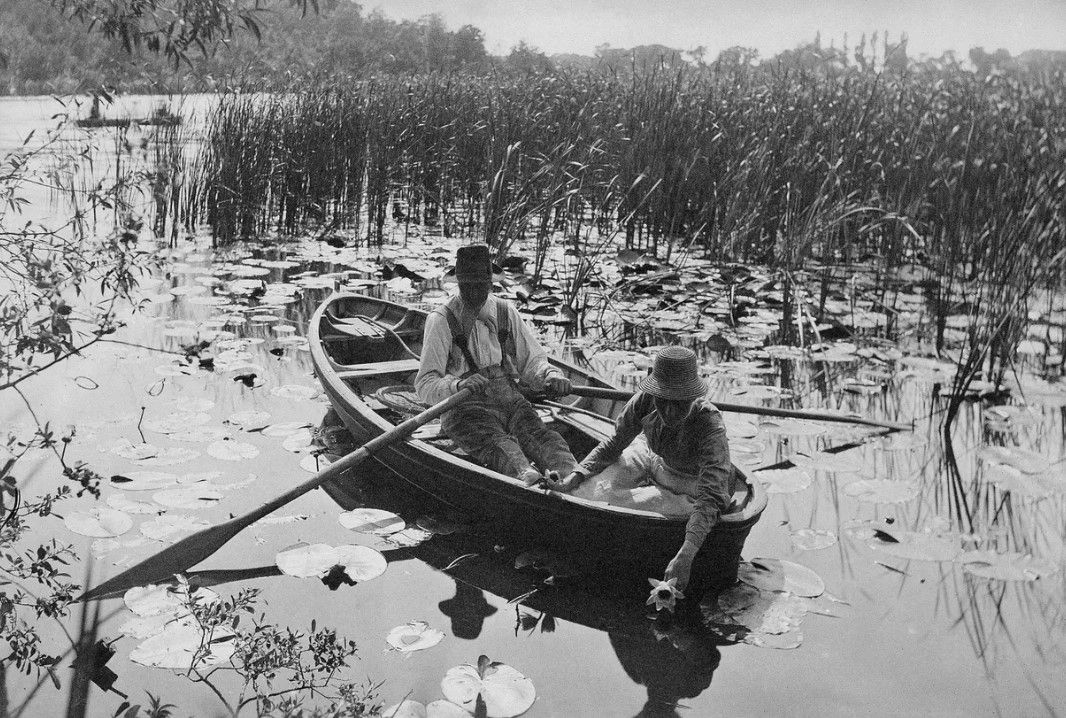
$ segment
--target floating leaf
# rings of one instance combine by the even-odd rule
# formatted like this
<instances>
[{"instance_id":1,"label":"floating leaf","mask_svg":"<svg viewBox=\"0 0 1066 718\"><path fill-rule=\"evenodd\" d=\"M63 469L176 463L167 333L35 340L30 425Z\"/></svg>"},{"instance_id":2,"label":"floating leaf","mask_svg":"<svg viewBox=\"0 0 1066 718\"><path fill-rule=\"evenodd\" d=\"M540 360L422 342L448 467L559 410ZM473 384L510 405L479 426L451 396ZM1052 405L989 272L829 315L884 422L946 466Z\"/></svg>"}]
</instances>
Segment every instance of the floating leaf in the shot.
<instances>
[{"instance_id":1,"label":"floating leaf","mask_svg":"<svg viewBox=\"0 0 1066 718\"><path fill-rule=\"evenodd\" d=\"M967 573L984 578L1005 581L1032 581L1057 573L1057 567L1052 562L1013 552L998 554L993 551L971 551L962 554L959 559Z\"/></svg>"},{"instance_id":2,"label":"floating leaf","mask_svg":"<svg viewBox=\"0 0 1066 718\"><path fill-rule=\"evenodd\" d=\"M161 449L154 445L146 443L139 443L135 444L126 439L121 439L114 444L110 449L111 453L133 461L150 458L158 455Z\"/></svg>"},{"instance_id":3,"label":"floating leaf","mask_svg":"<svg viewBox=\"0 0 1066 718\"><path fill-rule=\"evenodd\" d=\"M142 459L134 460L134 463L140 466L168 466L188 462L200 456L199 452L194 450L178 447L161 449L154 456Z\"/></svg>"},{"instance_id":4,"label":"floating leaf","mask_svg":"<svg viewBox=\"0 0 1066 718\"><path fill-rule=\"evenodd\" d=\"M446 700L436 700L424 706L421 702L405 699L400 703L386 708L380 715L386 718L470 718L470 713L457 705Z\"/></svg>"},{"instance_id":5,"label":"floating leaf","mask_svg":"<svg viewBox=\"0 0 1066 718\"><path fill-rule=\"evenodd\" d=\"M254 459L260 454L259 449L254 445L249 443L230 440L215 441L207 447L207 453L213 457L221 460L232 461L238 461Z\"/></svg>"},{"instance_id":6,"label":"floating leaf","mask_svg":"<svg viewBox=\"0 0 1066 718\"><path fill-rule=\"evenodd\" d=\"M204 443L221 440L230 436L230 432L226 429L222 427L210 426L197 426L185 430L172 433L169 436L170 440L189 443Z\"/></svg>"},{"instance_id":7,"label":"floating leaf","mask_svg":"<svg viewBox=\"0 0 1066 718\"><path fill-rule=\"evenodd\" d=\"M145 515L158 514L164 512L164 508L151 502L127 499L124 494L119 493L108 496L107 504L112 508L128 514L136 514Z\"/></svg>"},{"instance_id":8,"label":"floating leaf","mask_svg":"<svg viewBox=\"0 0 1066 718\"><path fill-rule=\"evenodd\" d=\"M387 561L381 553L367 546L355 545L343 545L336 547L336 564L342 567L347 575L356 581L363 582L371 580L383 574L387 567Z\"/></svg>"},{"instance_id":9,"label":"floating leaf","mask_svg":"<svg viewBox=\"0 0 1066 718\"><path fill-rule=\"evenodd\" d=\"M530 708L537 696L532 682L515 669L503 663L488 663L487 659L476 666L465 664L449 669L441 683L441 691L447 699L472 713L477 705L479 695L484 702L488 718L509 718L520 715Z\"/></svg>"},{"instance_id":10,"label":"floating leaf","mask_svg":"<svg viewBox=\"0 0 1066 718\"><path fill-rule=\"evenodd\" d=\"M876 550L902 559L932 561L953 561L961 552L958 537L942 536L930 533L897 530L893 528L880 528L877 532L892 539L888 541L876 536L868 545Z\"/></svg>"},{"instance_id":11,"label":"floating leaf","mask_svg":"<svg viewBox=\"0 0 1066 718\"><path fill-rule=\"evenodd\" d=\"M444 635L442 631L431 628L427 622L421 621L412 621L406 624L393 628L386 637L387 644L402 652L409 652L427 649L436 645L443 639Z\"/></svg>"},{"instance_id":12,"label":"floating leaf","mask_svg":"<svg viewBox=\"0 0 1066 718\"><path fill-rule=\"evenodd\" d=\"M166 584L135 587L127 590L123 596L124 603L131 612L140 617L163 615L173 615L187 610L187 605L190 601L190 595L185 584L172 585ZM191 602L202 605L220 602L220 595L209 589L200 587L191 593Z\"/></svg>"},{"instance_id":13,"label":"floating leaf","mask_svg":"<svg viewBox=\"0 0 1066 718\"><path fill-rule=\"evenodd\" d=\"M1053 494L1053 488L1045 481L1043 476L1027 474L1012 466L1004 464L993 464L986 469L985 477L1000 490L1009 492L1015 495L1036 498L1042 498Z\"/></svg>"},{"instance_id":14,"label":"floating leaf","mask_svg":"<svg viewBox=\"0 0 1066 718\"><path fill-rule=\"evenodd\" d=\"M313 544L299 543L284 549L275 556L275 563L284 574L300 578L324 577L337 562L337 552L333 547L326 544Z\"/></svg>"},{"instance_id":15,"label":"floating leaf","mask_svg":"<svg viewBox=\"0 0 1066 718\"><path fill-rule=\"evenodd\" d=\"M861 453L855 449L841 452L817 452L810 454L798 453L788 458L796 465L809 470L828 472L853 473L863 470L863 462Z\"/></svg>"},{"instance_id":16,"label":"floating leaf","mask_svg":"<svg viewBox=\"0 0 1066 718\"><path fill-rule=\"evenodd\" d=\"M768 494L780 494L795 493L808 488L812 482L812 477L805 471L799 468L788 468L784 469L768 469L751 472L751 476L760 481L765 487Z\"/></svg>"},{"instance_id":17,"label":"floating leaf","mask_svg":"<svg viewBox=\"0 0 1066 718\"><path fill-rule=\"evenodd\" d=\"M193 427L200 426L209 422L211 418L208 414L197 412L175 412L164 416L146 419L143 423L144 429L161 434L171 434L186 431Z\"/></svg>"},{"instance_id":18,"label":"floating leaf","mask_svg":"<svg viewBox=\"0 0 1066 718\"><path fill-rule=\"evenodd\" d=\"M834 545L837 541L837 535L832 531L826 530L803 528L805 529L799 529L791 533L791 540L793 545L800 550L820 550Z\"/></svg>"},{"instance_id":19,"label":"floating leaf","mask_svg":"<svg viewBox=\"0 0 1066 718\"><path fill-rule=\"evenodd\" d=\"M271 390L271 394L278 397L294 400L308 400L313 398L318 395L319 391L317 387L302 385L290 384L276 387Z\"/></svg>"},{"instance_id":20,"label":"floating leaf","mask_svg":"<svg viewBox=\"0 0 1066 718\"><path fill-rule=\"evenodd\" d=\"M170 624L190 615L188 613L180 614L161 613L149 616L134 616L121 625L118 630L121 634L135 639L142 640L160 633Z\"/></svg>"},{"instance_id":21,"label":"floating leaf","mask_svg":"<svg viewBox=\"0 0 1066 718\"><path fill-rule=\"evenodd\" d=\"M339 523L346 528L357 532L378 535L387 535L405 529L406 522L399 516L391 512L379 509L369 508L358 508L351 511L341 513L338 518Z\"/></svg>"},{"instance_id":22,"label":"floating leaf","mask_svg":"<svg viewBox=\"0 0 1066 718\"><path fill-rule=\"evenodd\" d=\"M285 437L310 427L309 423L305 421L294 421L292 422L287 422L271 424L262 429L262 434L272 437Z\"/></svg>"},{"instance_id":23,"label":"floating leaf","mask_svg":"<svg viewBox=\"0 0 1066 718\"><path fill-rule=\"evenodd\" d=\"M760 590L789 592L798 596L813 597L820 595L826 589L823 580L809 568L793 562L771 558L757 558L739 564L738 578L743 582Z\"/></svg>"},{"instance_id":24,"label":"floating leaf","mask_svg":"<svg viewBox=\"0 0 1066 718\"><path fill-rule=\"evenodd\" d=\"M207 521L182 514L160 516L150 521L145 522L140 525L140 532L146 537L160 541L169 541L181 534L200 530L210 525Z\"/></svg>"},{"instance_id":25,"label":"floating leaf","mask_svg":"<svg viewBox=\"0 0 1066 718\"><path fill-rule=\"evenodd\" d=\"M205 508L217 504L222 498L222 492L204 485L202 486L193 485L185 487L160 491L153 495L153 500L166 507L190 509Z\"/></svg>"},{"instance_id":26,"label":"floating leaf","mask_svg":"<svg viewBox=\"0 0 1066 718\"><path fill-rule=\"evenodd\" d=\"M312 449L313 436L310 430L306 428L301 428L287 435L282 442L282 447L286 450L295 453L304 453Z\"/></svg>"},{"instance_id":27,"label":"floating leaf","mask_svg":"<svg viewBox=\"0 0 1066 718\"><path fill-rule=\"evenodd\" d=\"M860 480L847 485L843 489L844 493L855 498L860 501L872 503L902 503L916 498L919 493L919 487L913 483L879 479L874 480Z\"/></svg>"},{"instance_id":28,"label":"floating leaf","mask_svg":"<svg viewBox=\"0 0 1066 718\"><path fill-rule=\"evenodd\" d=\"M263 429L270 425L271 416L268 412L250 410L235 413L229 416L228 422L237 426L246 431L251 431Z\"/></svg>"},{"instance_id":29,"label":"floating leaf","mask_svg":"<svg viewBox=\"0 0 1066 718\"><path fill-rule=\"evenodd\" d=\"M824 425L802 420L794 419L782 419L777 418L761 422L761 428L773 433L789 436L817 436L826 433L830 428Z\"/></svg>"},{"instance_id":30,"label":"floating leaf","mask_svg":"<svg viewBox=\"0 0 1066 718\"><path fill-rule=\"evenodd\" d=\"M977 453L978 457L988 463L1004 464L1012 467L1023 473L1030 474L1042 474L1051 468L1051 461L1042 455L1012 447L987 446L980 449Z\"/></svg>"},{"instance_id":31,"label":"floating leaf","mask_svg":"<svg viewBox=\"0 0 1066 718\"><path fill-rule=\"evenodd\" d=\"M804 636L802 632L794 630L779 634L772 634L757 632L751 632L744 636L743 642L758 647L785 650L798 648L802 644Z\"/></svg>"},{"instance_id":32,"label":"floating leaf","mask_svg":"<svg viewBox=\"0 0 1066 718\"><path fill-rule=\"evenodd\" d=\"M99 538L110 538L124 534L132 528L133 520L129 515L122 511L111 508L95 507L83 512L74 512L66 515L64 522L68 529L80 535Z\"/></svg>"},{"instance_id":33,"label":"floating leaf","mask_svg":"<svg viewBox=\"0 0 1066 718\"><path fill-rule=\"evenodd\" d=\"M192 619L183 619L170 624L160 633L150 637L137 646L129 655L131 661L149 667L187 671L191 669L208 667L227 662L237 648L233 630L223 627L217 627L209 634Z\"/></svg>"}]
</instances>

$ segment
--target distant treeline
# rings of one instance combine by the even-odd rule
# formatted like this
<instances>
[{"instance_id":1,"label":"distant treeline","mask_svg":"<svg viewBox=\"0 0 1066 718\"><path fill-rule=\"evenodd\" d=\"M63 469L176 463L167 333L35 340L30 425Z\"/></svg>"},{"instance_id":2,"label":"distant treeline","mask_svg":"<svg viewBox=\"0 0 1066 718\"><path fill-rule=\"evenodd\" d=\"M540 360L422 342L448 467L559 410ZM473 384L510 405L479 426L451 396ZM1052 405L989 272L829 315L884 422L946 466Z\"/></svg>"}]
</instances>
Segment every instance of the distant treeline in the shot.
<instances>
[{"instance_id":1,"label":"distant treeline","mask_svg":"<svg viewBox=\"0 0 1066 718\"><path fill-rule=\"evenodd\" d=\"M258 40L251 32L240 33L230 42L214 47L208 57L196 57L177 66L165 58L147 53L127 54L118 40L110 41L56 11L48 0L4 0L0 5L0 94L68 94L104 87L123 92L167 93L220 90L240 86L284 88L294 79L312 75L337 79L430 73L481 72L497 69L534 73L608 67L614 71L633 66L677 67L722 61L755 64L815 65L824 62L855 66L876 55L877 38L868 46L864 38L855 48L822 47L820 41L765 59L749 48L732 48L711 59L703 47L685 51L656 45L627 49L600 46L593 57L577 55L547 55L521 42L504 57L488 55L481 30L470 25L450 30L436 14L413 21L395 21L376 11L369 13L350 0L319 0L317 13L304 14L285 3L274 4L259 16L262 33ZM1022 66L1031 71L1066 66L1066 53L1028 52L1014 58L1003 49L992 53L976 47L968 52L969 63L981 74ZM879 61L898 68L911 64L905 42L886 46Z\"/></svg>"}]
</instances>

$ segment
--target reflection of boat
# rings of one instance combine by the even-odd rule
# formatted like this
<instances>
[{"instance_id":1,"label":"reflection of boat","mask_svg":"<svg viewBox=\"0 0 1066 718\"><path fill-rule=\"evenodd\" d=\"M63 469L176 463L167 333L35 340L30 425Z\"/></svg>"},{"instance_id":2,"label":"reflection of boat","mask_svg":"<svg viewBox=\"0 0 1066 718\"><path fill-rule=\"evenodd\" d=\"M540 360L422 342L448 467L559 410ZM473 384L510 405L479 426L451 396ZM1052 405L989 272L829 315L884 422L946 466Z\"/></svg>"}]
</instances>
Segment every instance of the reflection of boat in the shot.
<instances>
[{"instance_id":1,"label":"reflection of boat","mask_svg":"<svg viewBox=\"0 0 1066 718\"><path fill-rule=\"evenodd\" d=\"M629 678L647 689L647 701L639 716L676 716L683 701L700 695L710 684L721 659L720 646L726 642L703 624L693 603L678 615L658 614L649 621L650 608L643 603L647 586L644 575L627 575L616 570L615 557L603 554L583 565L551 552L535 552L539 558L530 562L526 544L512 542L512 536L498 526L480 524L446 535L437 535L415 546L384 551L390 564L413 558L449 575L455 581L455 595L437 604L439 609L450 621L450 634L457 638L474 641L480 637L485 619L502 610L486 599L486 592L513 604L516 634L553 633L559 620L605 632L619 663ZM392 510L411 521L426 514L447 509L428 496L402 496L375 481L375 471L366 465L345 479L325 483L322 488L346 511L366 505ZM551 573L553 581L544 580Z\"/></svg>"},{"instance_id":2,"label":"reflection of boat","mask_svg":"<svg viewBox=\"0 0 1066 718\"><path fill-rule=\"evenodd\" d=\"M530 537L545 544L620 554L649 568L647 575L659 574L684 540L685 519L624 507L613 506L524 485L521 481L487 469L473 462L439 432L439 423L417 433L411 441L383 449L374 457L409 485L467 513L505 524L511 532ZM390 430L401 418L397 398L411 403L411 382L417 370L425 312L383 300L355 294L336 294L321 304L309 327L310 347L315 370L335 410L358 444ZM733 582L743 543L767 503L764 491L753 482L706 540L697 561L693 579L716 585ZM545 411L547 421L565 437L578 457L585 455L612 427L608 418L617 414L622 404L610 400L581 398L570 404L555 404ZM552 360L576 384L609 387L608 383L573 364Z\"/></svg>"}]
</instances>

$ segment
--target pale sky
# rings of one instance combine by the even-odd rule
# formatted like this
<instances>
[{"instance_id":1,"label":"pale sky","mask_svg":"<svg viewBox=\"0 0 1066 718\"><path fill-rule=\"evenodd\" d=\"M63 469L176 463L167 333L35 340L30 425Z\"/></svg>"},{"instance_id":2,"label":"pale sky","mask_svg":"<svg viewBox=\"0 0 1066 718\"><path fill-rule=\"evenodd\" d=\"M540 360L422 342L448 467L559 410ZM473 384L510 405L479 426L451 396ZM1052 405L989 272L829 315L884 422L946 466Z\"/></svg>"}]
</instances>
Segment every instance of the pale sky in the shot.
<instances>
[{"instance_id":1,"label":"pale sky","mask_svg":"<svg viewBox=\"0 0 1066 718\"><path fill-rule=\"evenodd\" d=\"M820 2L807 0L361 0L364 9L380 8L388 17L411 20L433 12L441 15L451 30L468 23L482 28L490 54L505 54L521 39L549 54L571 52L591 55L598 44L625 47L656 43L684 50L705 46L710 60L722 49L738 45L754 47L765 57L813 39L819 30L824 41L841 40L846 33L852 48L863 32L887 31L894 40L904 31L909 37L909 54L938 56L946 49L955 49L963 58L970 47L983 46L988 52L1003 47L1015 54L1027 49L1066 50L1066 0L824 0Z\"/></svg>"}]
</instances>

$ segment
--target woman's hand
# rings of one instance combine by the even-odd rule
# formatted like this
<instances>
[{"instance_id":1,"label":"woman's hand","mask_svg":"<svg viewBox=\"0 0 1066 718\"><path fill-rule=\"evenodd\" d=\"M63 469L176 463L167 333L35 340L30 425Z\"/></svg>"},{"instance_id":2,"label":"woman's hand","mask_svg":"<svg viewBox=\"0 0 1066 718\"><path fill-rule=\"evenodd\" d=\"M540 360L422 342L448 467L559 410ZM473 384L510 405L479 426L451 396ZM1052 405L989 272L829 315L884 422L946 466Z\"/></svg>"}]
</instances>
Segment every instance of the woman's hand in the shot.
<instances>
[{"instance_id":1,"label":"woman's hand","mask_svg":"<svg viewBox=\"0 0 1066 718\"><path fill-rule=\"evenodd\" d=\"M676 587L682 591L686 588L690 579L691 571L696 552L692 550L686 545L678 552L668 565L665 572L664 580L668 581L676 578Z\"/></svg>"}]
</instances>

